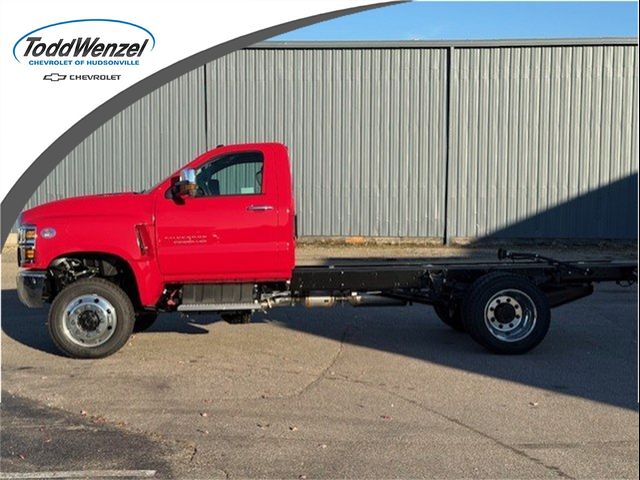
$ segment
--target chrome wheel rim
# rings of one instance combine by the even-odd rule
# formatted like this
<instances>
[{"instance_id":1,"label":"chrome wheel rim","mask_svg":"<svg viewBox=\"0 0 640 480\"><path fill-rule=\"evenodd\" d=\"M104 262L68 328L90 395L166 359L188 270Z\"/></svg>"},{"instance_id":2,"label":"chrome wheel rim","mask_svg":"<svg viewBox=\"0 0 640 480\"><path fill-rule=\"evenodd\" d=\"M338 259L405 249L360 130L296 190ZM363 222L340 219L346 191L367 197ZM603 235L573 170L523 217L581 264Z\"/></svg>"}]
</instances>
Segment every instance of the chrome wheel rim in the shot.
<instances>
[{"instance_id":1,"label":"chrome wheel rim","mask_svg":"<svg viewBox=\"0 0 640 480\"><path fill-rule=\"evenodd\" d=\"M63 333L70 341L78 345L86 347L96 347L101 345L108 341L114 334L117 323L117 315L114 306L106 299L96 294L87 294L75 298L67 304L64 314L63 323Z\"/></svg>"},{"instance_id":2,"label":"chrome wheel rim","mask_svg":"<svg viewBox=\"0 0 640 480\"><path fill-rule=\"evenodd\" d=\"M485 309L485 324L490 333L496 338L505 342L515 342L523 339L530 335L535 327L537 319L537 311L534 302L527 294L520 290L514 289L506 289L498 292L491 297L487 303Z\"/></svg>"}]
</instances>

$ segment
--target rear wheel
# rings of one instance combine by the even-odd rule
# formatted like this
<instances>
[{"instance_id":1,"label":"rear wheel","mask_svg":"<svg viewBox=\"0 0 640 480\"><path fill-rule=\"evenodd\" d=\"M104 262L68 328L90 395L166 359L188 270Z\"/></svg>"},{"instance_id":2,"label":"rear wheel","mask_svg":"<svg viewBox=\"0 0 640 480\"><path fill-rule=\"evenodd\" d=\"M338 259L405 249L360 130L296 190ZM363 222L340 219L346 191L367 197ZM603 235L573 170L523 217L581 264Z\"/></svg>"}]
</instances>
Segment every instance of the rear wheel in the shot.
<instances>
[{"instance_id":1,"label":"rear wheel","mask_svg":"<svg viewBox=\"0 0 640 480\"><path fill-rule=\"evenodd\" d=\"M226 313L220 314L223 320L230 324L249 324L251 321L251 312L247 311L248 312L238 312Z\"/></svg>"},{"instance_id":2,"label":"rear wheel","mask_svg":"<svg viewBox=\"0 0 640 480\"><path fill-rule=\"evenodd\" d=\"M78 280L64 288L55 298L50 309L48 319L48 328L51 336L57 347L70 357L79 358L98 358L111 355L125 345L133 330L135 315L132 303L126 293L119 286L100 278Z\"/></svg>"},{"instance_id":3,"label":"rear wheel","mask_svg":"<svg viewBox=\"0 0 640 480\"><path fill-rule=\"evenodd\" d=\"M504 354L520 354L531 350L543 340L550 326L550 307L545 294L534 284L526 278L518 275L496 272L485 275L473 283L463 303L462 317L465 328L474 340L493 352Z\"/></svg>"},{"instance_id":4,"label":"rear wheel","mask_svg":"<svg viewBox=\"0 0 640 480\"><path fill-rule=\"evenodd\" d=\"M460 303L455 302L449 302L445 303L438 303L433 306L436 313L442 322L457 331L461 332L465 331L464 325L462 319Z\"/></svg>"}]
</instances>

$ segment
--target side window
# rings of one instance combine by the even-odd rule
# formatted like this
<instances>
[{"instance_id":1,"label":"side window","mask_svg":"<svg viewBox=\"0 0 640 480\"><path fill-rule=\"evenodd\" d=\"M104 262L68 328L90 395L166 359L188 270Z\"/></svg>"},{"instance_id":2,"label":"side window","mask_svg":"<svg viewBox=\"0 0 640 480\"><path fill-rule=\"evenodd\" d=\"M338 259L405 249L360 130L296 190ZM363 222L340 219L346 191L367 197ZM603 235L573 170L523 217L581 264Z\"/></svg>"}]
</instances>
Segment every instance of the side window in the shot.
<instances>
[{"instance_id":1,"label":"side window","mask_svg":"<svg viewBox=\"0 0 640 480\"><path fill-rule=\"evenodd\" d=\"M196 170L197 196L248 195L262 194L263 172L264 161L262 154L258 152L244 152L236 154L231 154L219 157L203 165Z\"/></svg>"}]
</instances>

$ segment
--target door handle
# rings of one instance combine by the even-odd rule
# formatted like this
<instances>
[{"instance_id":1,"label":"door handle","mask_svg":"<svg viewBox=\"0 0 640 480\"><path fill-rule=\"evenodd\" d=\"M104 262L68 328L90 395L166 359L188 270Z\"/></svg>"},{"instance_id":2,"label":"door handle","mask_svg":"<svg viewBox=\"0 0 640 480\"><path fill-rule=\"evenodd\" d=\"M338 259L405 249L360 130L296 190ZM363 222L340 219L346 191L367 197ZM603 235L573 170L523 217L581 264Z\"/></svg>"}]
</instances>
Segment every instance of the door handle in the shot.
<instances>
[{"instance_id":1,"label":"door handle","mask_svg":"<svg viewBox=\"0 0 640 480\"><path fill-rule=\"evenodd\" d=\"M251 205L247 207L248 212L249 211L267 211L272 210L275 208L273 206L269 205Z\"/></svg>"}]
</instances>

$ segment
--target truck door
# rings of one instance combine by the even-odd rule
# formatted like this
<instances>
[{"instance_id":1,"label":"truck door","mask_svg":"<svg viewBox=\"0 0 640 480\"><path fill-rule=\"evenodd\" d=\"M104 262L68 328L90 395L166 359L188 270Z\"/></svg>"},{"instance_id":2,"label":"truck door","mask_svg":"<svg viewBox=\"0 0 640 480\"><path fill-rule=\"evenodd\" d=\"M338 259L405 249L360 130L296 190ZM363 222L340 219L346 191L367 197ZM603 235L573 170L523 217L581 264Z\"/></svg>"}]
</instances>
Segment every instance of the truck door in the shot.
<instances>
[{"instance_id":1,"label":"truck door","mask_svg":"<svg viewBox=\"0 0 640 480\"><path fill-rule=\"evenodd\" d=\"M156 210L156 229L159 267L166 281L230 281L282 279L287 277L279 261L279 238L282 234L278 222L277 171L272 164L273 160L259 150L221 153L196 167L197 192L194 197L159 198Z\"/></svg>"}]
</instances>

